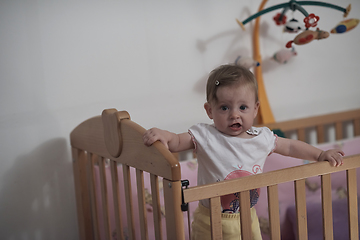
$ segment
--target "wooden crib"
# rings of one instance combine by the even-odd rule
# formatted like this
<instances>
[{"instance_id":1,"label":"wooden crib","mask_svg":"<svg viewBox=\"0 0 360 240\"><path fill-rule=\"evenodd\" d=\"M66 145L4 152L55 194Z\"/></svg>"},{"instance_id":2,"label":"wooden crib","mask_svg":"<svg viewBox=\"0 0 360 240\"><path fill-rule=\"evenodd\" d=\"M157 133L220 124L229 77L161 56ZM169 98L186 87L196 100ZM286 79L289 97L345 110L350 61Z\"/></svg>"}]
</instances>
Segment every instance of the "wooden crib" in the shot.
<instances>
[{"instance_id":1,"label":"wooden crib","mask_svg":"<svg viewBox=\"0 0 360 240\"><path fill-rule=\"evenodd\" d=\"M349 156L345 157L343 166L335 168L330 166L327 162L313 163L304 165L201 186L189 187L183 187L179 160L158 141L150 147L145 147L141 137L146 130L131 120L128 112L109 109L103 111L102 115L91 118L78 125L70 134L71 141L80 239L100 239L100 231L105 232L106 239L111 239L113 234L110 229L109 202L113 203L117 239L125 239L123 232L124 223L122 215L126 215L126 219L129 239L135 239L135 232L139 231L142 239L163 239L162 232L166 231L166 239L183 239L190 234L185 232L184 219L188 214L182 211L187 203L204 199L210 199L211 213L212 239L222 239L220 196L238 192L240 201L240 219L242 239L251 239L249 190L257 188L267 187L270 228L271 239L280 239L280 228L278 194L278 184L285 182L293 181L295 186L298 239L308 239L307 227L305 185L305 178L321 175L323 226L324 239L333 239L332 203L330 190L331 186L331 172L346 171L347 177L347 191L349 224L349 233L350 239L359 239L358 222L358 205L357 182L356 169L360 167L360 155ZM310 129L316 131L317 142L326 142L326 129L334 124L336 139L342 139L345 135L345 125L352 124L353 136L360 135L360 110L356 110L277 123L268 125L269 129L279 129L286 134L295 134L299 140L308 141L307 133ZM154 236L148 236L147 215L145 203L144 176L145 171L150 174L153 210ZM96 195L94 167L99 169L101 189L101 202ZM107 187L105 176L105 166L108 161L111 171L111 189ZM166 229L163 229L160 201L160 197L164 198ZM136 184L138 206L134 206L132 196L132 184ZM125 194L125 202L121 202L119 187L124 184ZM136 183L132 183L130 174L133 167L136 173ZM138 208L139 223L135 223L134 207ZM162 179L163 197L159 192L159 179ZM118 169L121 164L123 178L119 179ZM126 205L126 212L121 211L121 205ZM100 217L98 208L103 208L103 213ZM109 194L110 190L113 200L109 201ZM101 230L99 221L103 222Z\"/></svg>"}]
</instances>

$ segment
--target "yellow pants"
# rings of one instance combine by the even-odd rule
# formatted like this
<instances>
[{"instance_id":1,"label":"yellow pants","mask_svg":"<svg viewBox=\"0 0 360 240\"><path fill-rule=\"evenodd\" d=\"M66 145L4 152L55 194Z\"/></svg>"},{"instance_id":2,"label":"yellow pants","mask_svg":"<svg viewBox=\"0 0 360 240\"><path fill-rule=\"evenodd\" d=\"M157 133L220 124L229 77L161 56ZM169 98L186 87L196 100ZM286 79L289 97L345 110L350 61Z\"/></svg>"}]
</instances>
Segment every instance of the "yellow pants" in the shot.
<instances>
[{"instance_id":1,"label":"yellow pants","mask_svg":"<svg viewBox=\"0 0 360 240\"><path fill-rule=\"evenodd\" d=\"M210 214L210 210L199 203L199 205L194 213L194 220L192 223L192 227L191 240L207 240L211 239ZM239 219L241 218L239 213L234 214L222 213L222 231L224 240L241 240ZM251 210L251 218L252 222L251 226L252 230L252 240L262 240L258 217L257 216L254 206Z\"/></svg>"}]
</instances>

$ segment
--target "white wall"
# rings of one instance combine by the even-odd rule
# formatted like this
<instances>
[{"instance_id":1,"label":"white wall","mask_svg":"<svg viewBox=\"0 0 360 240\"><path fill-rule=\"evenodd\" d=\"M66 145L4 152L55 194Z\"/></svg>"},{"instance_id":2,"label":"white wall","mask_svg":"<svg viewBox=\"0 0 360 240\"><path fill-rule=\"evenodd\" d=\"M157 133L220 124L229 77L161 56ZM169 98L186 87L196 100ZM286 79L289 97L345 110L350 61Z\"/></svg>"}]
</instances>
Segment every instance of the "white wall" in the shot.
<instances>
[{"instance_id":1,"label":"white wall","mask_svg":"<svg viewBox=\"0 0 360 240\"><path fill-rule=\"evenodd\" d=\"M77 239L78 235L69 136L72 129L83 120L101 113L104 108L115 108L129 111L133 120L147 128L155 126L178 132L186 131L193 123L208 121L202 106L205 100L204 87L208 72L220 64L234 61L238 54L251 56L252 52L251 38L253 22L246 25L247 31L242 31L236 23L235 18L243 20L257 11L261 0L195 1L89 1L1 0L0 5L0 235L3 240L27 239ZM282 28L275 25L272 18L279 11L275 11L262 16L261 49L266 89L273 112L277 121L356 108L360 107L359 91L360 87L359 74L360 50L359 45L360 27L342 35L332 35L327 39L296 47L299 55L283 66L268 59L276 52L295 36L282 33ZM342 13L332 9L317 7L304 7L309 13L314 12L321 17L319 27L328 31L342 20ZM345 7L352 2L352 10L348 18L360 18L360 2L355 0L329 1ZM268 1L267 6L285 2L278 0Z\"/></svg>"}]
</instances>

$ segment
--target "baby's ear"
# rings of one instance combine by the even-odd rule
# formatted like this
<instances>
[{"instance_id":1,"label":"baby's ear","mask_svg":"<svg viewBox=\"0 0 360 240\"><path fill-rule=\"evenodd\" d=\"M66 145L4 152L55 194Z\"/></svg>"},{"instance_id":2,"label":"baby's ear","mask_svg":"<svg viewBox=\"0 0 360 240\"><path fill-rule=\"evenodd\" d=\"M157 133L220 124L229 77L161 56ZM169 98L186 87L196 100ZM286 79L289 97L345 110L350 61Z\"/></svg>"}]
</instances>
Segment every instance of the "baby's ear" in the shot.
<instances>
[{"instance_id":1,"label":"baby's ear","mask_svg":"<svg viewBox=\"0 0 360 240\"><path fill-rule=\"evenodd\" d=\"M259 108L260 104L259 100L257 103L256 101L254 115L254 120L256 118Z\"/></svg>"},{"instance_id":2,"label":"baby's ear","mask_svg":"<svg viewBox=\"0 0 360 240\"><path fill-rule=\"evenodd\" d=\"M212 109L210 103L206 102L204 105L204 107L209 118L212 119L213 119L212 114Z\"/></svg>"}]
</instances>

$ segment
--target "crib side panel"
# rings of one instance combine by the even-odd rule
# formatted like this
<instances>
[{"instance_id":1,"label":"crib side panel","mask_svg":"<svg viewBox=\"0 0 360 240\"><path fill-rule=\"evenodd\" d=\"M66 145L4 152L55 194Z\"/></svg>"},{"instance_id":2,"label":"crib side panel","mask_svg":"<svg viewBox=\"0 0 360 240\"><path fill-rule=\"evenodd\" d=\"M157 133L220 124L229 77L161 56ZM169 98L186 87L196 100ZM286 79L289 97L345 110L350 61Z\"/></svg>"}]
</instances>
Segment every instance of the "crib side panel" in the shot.
<instances>
[{"instance_id":1,"label":"crib side panel","mask_svg":"<svg viewBox=\"0 0 360 240\"><path fill-rule=\"evenodd\" d=\"M168 239L184 239L184 228L183 215L181 211L181 176L180 165L176 157L164 146L158 142L149 147L144 145L142 136L145 131L141 126L130 120L129 116L124 117L110 116L118 113L114 108L109 111L105 111L105 120L109 120L109 114L112 121L105 121L99 116L86 120L75 128L70 135L71 143L73 150L75 187L76 193L79 229L81 239L91 240L104 239L133 239L137 238L146 239L162 239L165 232L169 235ZM164 194L162 198L159 193L159 184ZM145 174L151 178L147 183L144 179ZM163 185L172 187L163 189L162 181L168 181ZM151 180L151 188L144 188ZM163 203L167 212L166 216L163 210ZM148 202L150 193L153 201ZM148 215L153 219L148 220Z\"/></svg>"},{"instance_id":2,"label":"crib side panel","mask_svg":"<svg viewBox=\"0 0 360 240\"><path fill-rule=\"evenodd\" d=\"M353 136L360 136L360 109L355 109L357 110L353 110L337 113L329 114L318 116L286 121L269 124L265 125L273 130L277 129L282 131L288 139L292 133L295 133L296 139L310 143L323 143L328 141L330 139L327 139L328 133L327 129L332 128L334 129L335 139L333 140L339 140L343 139L346 134L344 130L344 126L349 122L353 125ZM309 134L312 130L315 130L316 135L316 142L311 142Z\"/></svg>"},{"instance_id":3,"label":"crib side panel","mask_svg":"<svg viewBox=\"0 0 360 240\"><path fill-rule=\"evenodd\" d=\"M360 154L344 158L344 164L339 167L331 167L328 162L318 162L261 174L244 177L190 188L184 190L184 198L185 202L190 202L205 199L216 199L222 196L235 193L240 192L240 196L247 195L244 199L240 199L240 203L245 205L249 204L248 190L255 189L267 186L269 191L269 206L270 233L273 239L280 239L280 227L278 206L274 206L274 204L279 204L277 197L277 185L281 183L290 182L294 182L295 188L297 231L297 239L308 239L307 218L307 212L305 188L305 179L311 177L320 175L322 179L321 187L323 200L321 209L323 214L323 228L325 239L332 239L333 235L333 221L331 201L331 182L330 173L346 171L348 180L348 198L349 228L351 239L359 239L358 224L357 183L356 176L356 169L360 167ZM219 217L214 215L211 219L211 225L215 234L219 234L217 228L222 223L218 221ZM250 216L246 213L241 212L242 215L240 225L243 226L250 222ZM210 212L220 214L217 204L211 204ZM249 206L244 208L249 209ZM247 232L245 234L252 234Z\"/></svg>"}]
</instances>

